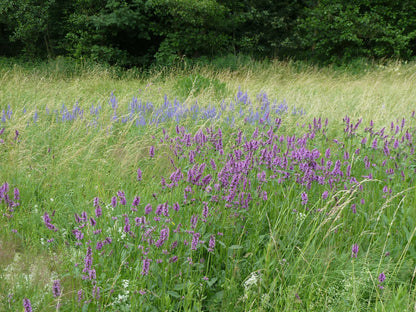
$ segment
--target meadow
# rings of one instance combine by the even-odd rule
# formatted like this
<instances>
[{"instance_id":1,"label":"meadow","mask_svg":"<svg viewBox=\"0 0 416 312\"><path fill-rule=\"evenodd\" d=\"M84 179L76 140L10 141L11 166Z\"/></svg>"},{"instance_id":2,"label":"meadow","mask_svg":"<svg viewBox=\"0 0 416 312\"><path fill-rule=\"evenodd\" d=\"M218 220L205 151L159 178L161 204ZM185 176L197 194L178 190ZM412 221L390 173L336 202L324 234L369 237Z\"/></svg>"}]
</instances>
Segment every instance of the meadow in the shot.
<instances>
[{"instance_id":1,"label":"meadow","mask_svg":"<svg viewBox=\"0 0 416 312\"><path fill-rule=\"evenodd\" d=\"M414 139L416 135L416 64L393 62L337 68L322 68L291 62L242 63L234 67L199 65L155 69L145 72L57 59L44 64L28 65L0 61L0 311L411 311L416 307L416 221L416 160Z\"/></svg>"}]
</instances>

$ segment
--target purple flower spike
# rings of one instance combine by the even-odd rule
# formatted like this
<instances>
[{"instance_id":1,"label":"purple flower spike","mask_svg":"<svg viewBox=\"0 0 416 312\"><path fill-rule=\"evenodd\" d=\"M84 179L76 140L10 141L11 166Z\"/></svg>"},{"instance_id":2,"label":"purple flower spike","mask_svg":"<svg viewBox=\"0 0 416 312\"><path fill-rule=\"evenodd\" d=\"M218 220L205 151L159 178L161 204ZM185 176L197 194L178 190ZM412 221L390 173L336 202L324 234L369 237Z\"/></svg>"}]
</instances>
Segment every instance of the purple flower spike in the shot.
<instances>
[{"instance_id":1,"label":"purple flower spike","mask_svg":"<svg viewBox=\"0 0 416 312\"><path fill-rule=\"evenodd\" d=\"M155 244L156 247L160 248L167 240L169 236L169 228L163 228L160 233L160 238L158 240Z\"/></svg>"},{"instance_id":2,"label":"purple flower spike","mask_svg":"<svg viewBox=\"0 0 416 312\"><path fill-rule=\"evenodd\" d=\"M149 150L149 155L152 159L155 155L155 153L154 146L151 146Z\"/></svg>"},{"instance_id":3,"label":"purple flower spike","mask_svg":"<svg viewBox=\"0 0 416 312\"><path fill-rule=\"evenodd\" d=\"M151 204L147 204L145 207L145 214L147 215L151 213L152 211L152 206Z\"/></svg>"},{"instance_id":4,"label":"purple flower spike","mask_svg":"<svg viewBox=\"0 0 416 312\"><path fill-rule=\"evenodd\" d=\"M385 289L383 288L385 287L380 284L383 283L385 281L386 277L384 273L385 272L381 272L378 277L379 285L377 286L381 289Z\"/></svg>"},{"instance_id":5,"label":"purple flower spike","mask_svg":"<svg viewBox=\"0 0 416 312\"><path fill-rule=\"evenodd\" d=\"M324 200L328 198L328 191L324 191L322 194L322 197Z\"/></svg>"},{"instance_id":6,"label":"purple flower spike","mask_svg":"<svg viewBox=\"0 0 416 312\"><path fill-rule=\"evenodd\" d=\"M384 282L386 278L385 274L383 273L385 272L381 272L379 275L378 279L380 283Z\"/></svg>"},{"instance_id":7,"label":"purple flower spike","mask_svg":"<svg viewBox=\"0 0 416 312\"><path fill-rule=\"evenodd\" d=\"M193 234L193 236L191 244L191 250L196 250L199 243L200 233L197 232Z\"/></svg>"},{"instance_id":8,"label":"purple flower spike","mask_svg":"<svg viewBox=\"0 0 416 312\"><path fill-rule=\"evenodd\" d=\"M375 149L377 149L377 143L378 145L377 138L375 138L372 144L372 148Z\"/></svg>"},{"instance_id":9,"label":"purple flower spike","mask_svg":"<svg viewBox=\"0 0 416 312\"><path fill-rule=\"evenodd\" d=\"M117 197L115 196L113 196L111 200L111 204L113 208L115 208L117 204Z\"/></svg>"},{"instance_id":10,"label":"purple flower spike","mask_svg":"<svg viewBox=\"0 0 416 312\"><path fill-rule=\"evenodd\" d=\"M173 208L175 211L179 211L180 208L179 203L178 204L177 202L173 204Z\"/></svg>"},{"instance_id":11,"label":"purple flower spike","mask_svg":"<svg viewBox=\"0 0 416 312\"><path fill-rule=\"evenodd\" d=\"M209 252L213 252L215 247L215 236L213 235L211 235L209 242L209 246L208 250Z\"/></svg>"},{"instance_id":12,"label":"purple flower spike","mask_svg":"<svg viewBox=\"0 0 416 312\"><path fill-rule=\"evenodd\" d=\"M125 216L125 221L124 232L126 233L130 232L130 230L129 217L127 216Z\"/></svg>"},{"instance_id":13,"label":"purple flower spike","mask_svg":"<svg viewBox=\"0 0 416 312\"><path fill-rule=\"evenodd\" d=\"M25 298L24 300L23 298L23 306L25 310L23 311L28 312L32 312L32 309L30 300Z\"/></svg>"},{"instance_id":14,"label":"purple flower spike","mask_svg":"<svg viewBox=\"0 0 416 312\"><path fill-rule=\"evenodd\" d=\"M139 196L135 196L134 201L133 199L132 205L135 207L139 205L140 203L140 198Z\"/></svg>"},{"instance_id":15,"label":"purple flower spike","mask_svg":"<svg viewBox=\"0 0 416 312\"><path fill-rule=\"evenodd\" d=\"M60 281L58 280L54 280L53 282L53 286L52 290L54 298L60 297L61 295L61 288Z\"/></svg>"},{"instance_id":16,"label":"purple flower spike","mask_svg":"<svg viewBox=\"0 0 416 312\"><path fill-rule=\"evenodd\" d=\"M100 241L98 241L96 245L96 250L101 250L103 247L103 243Z\"/></svg>"},{"instance_id":17,"label":"purple flower spike","mask_svg":"<svg viewBox=\"0 0 416 312\"><path fill-rule=\"evenodd\" d=\"M93 298L96 298L94 299L99 300L100 296L100 287L99 287L95 285L93 288L92 293Z\"/></svg>"},{"instance_id":18,"label":"purple flower spike","mask_svg":"<svg viewBox=\"0 0 416 312\"><path fill-rule=\"evenodd\" d=\"M102 210L100 206L98 204L95 210L95 214L97 218L101 216L102 216Z\"/></svg>"},{"instance_id":19,"label":"purple flower spike","mask_svg":"<svg viewBox=\"0 0 416 312\"><path fill-rule=\"evenodd\" d=\"M325 156L328 160L330 158L331 154L331 150L332 149L328 148L325 153Z\"/></svg>"},{"instance_id":20,"label":"purple flower spike","mask_svg":"<svg viewBox=\"0 0 416 312\"><path fill-rule=\"evenodd\" d=\"M308 196L306 192L303 192L301 196L302 201L302 205L306 205L308 201Z\"/></svg>"},{"instance_id":21,"label":"purple flower spike","mask_svg":"<svg viewBox=\"0 0 416 312\"><path fill-rule=\"evenodd\" d=\"M94 218L90 217L90 223L92 227L93 225L93 228L96 224L96 220Z\"/></svg>"},{"instance_id":22,"label":"purple flower spike","mask_svg":"<svg viewBox=\"0 0 416 312\"><path fill-rule=\"evenodd\" d=\"M84 260L85 265L83 271L85 273L87 273L90 269L91 271L92 261L93 261L92 256L92 251L91 247L88 247L86 256Z\"/></svg>"},{"instance_id":23,"label":"purple flower spike","mask_svg":"<svg viewBox=\"0 0 416 312\"><path fill-rule=\"evenodd\" d=\"M358 253L359 249L359 248L358 244L354 244L352 247L352 253L351 257L353 258L357 258Z\"/></svg>"},{"instance_id":24,"label":"purple flower spike","mask_svg":"<svg viewBox=\"0 0 416 312\"><path fill-rule=\"evenodd\" d=\"M77 292L78 296L78 302L81 302L83 297L83 290L81 289Z\"/></svg>"},{"instance_id":25,"label":"purple flower spike","mask_svg":"<svg viewBox=\"0 0 416 312\"><path fill-rule=\"evenodd\" d=\"M18 188L15 188L14 191L14 200L20 200L20 193Z\"/></svg>"},{"instance_id":26,"label":"purple flower spike","mask_svg":"<svg viewBox=\"0 0 416 312\"><path fill-rule=\"evenodd\" d=\"M198 221L198 216L196 215L192 215L191 219L190 223L191 221L191 228L194 229L195 229Z\"/></svg>"},{"instance_id":27,"label":"purple flower spike","mask_svg":"<svg viewBox=\"0 0 416 312\"><path fill-rule=\"evenodd\" d=\"M137 171L137 181L141 181L142 179L142 172L140 168L138 168Z\"/></svg>"},{"instance_id":28,"label":"purple flower spike","mask_svg":"<svg viewBox=\"0 0 416 312\"><path fill-rule=\"evenodd\" d=\"M141 272L142 275L148 275L151 261L153 260L147 258L145 259L143 259L143 268Z\"/></svg>"}]
</instances>

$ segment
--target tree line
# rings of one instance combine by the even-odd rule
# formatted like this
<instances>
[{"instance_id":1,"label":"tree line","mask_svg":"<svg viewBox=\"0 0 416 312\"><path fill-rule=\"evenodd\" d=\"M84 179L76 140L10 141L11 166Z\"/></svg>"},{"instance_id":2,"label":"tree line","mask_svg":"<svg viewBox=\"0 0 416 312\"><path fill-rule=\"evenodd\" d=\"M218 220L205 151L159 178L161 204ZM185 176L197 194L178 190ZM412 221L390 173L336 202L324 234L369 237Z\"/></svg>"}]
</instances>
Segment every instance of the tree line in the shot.
<instances>
[{"instance_id":1,"label":"tree line","mask_svg":"<svg viewBox=\"0 0 416 312\"><path fill-rule=\"evenodd\" d=\"M66 56L77 59L82 58L124 66L148 66L152 64L171 64L186 58L211 58L231 54L242 54L257 58L287 58L309 60L319 62L347 62L356 58L394 58L406 60L414 58L416 54L416 0L244 0L240 1L230 0L2 0L0 6L0 56L7 56L39 59Z\"/></svg>"}]
</instances>

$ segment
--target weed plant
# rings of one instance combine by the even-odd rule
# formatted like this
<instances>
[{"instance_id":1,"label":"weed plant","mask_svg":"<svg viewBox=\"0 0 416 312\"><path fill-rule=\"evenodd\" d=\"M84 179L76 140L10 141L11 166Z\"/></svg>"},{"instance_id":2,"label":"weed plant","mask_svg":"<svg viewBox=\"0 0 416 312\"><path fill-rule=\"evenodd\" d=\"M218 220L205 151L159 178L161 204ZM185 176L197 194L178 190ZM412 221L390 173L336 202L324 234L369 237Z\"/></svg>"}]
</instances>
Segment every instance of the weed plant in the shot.
<instances>
[{"instance_id":1,"label":"weed plant","mask_svg":"<svg viewBox=\"0 0 416 312\"><path fill-rule=\"evenodd\" d=\"M397 63L357 75L328 69L307 68L299 72L292 63L272 63L258 71L247 67L232 71L219 71L201 67L145 75L115 76L108 70L87 69L77 72L47 70L48 76L36 68L2 65L0 92L0 203L1 217L0 248L0 311L360 311L411 310L415 304L415 251L416 160L415 153L416 119L412 106L414 67Z\"/></svg>"}]
</instances>

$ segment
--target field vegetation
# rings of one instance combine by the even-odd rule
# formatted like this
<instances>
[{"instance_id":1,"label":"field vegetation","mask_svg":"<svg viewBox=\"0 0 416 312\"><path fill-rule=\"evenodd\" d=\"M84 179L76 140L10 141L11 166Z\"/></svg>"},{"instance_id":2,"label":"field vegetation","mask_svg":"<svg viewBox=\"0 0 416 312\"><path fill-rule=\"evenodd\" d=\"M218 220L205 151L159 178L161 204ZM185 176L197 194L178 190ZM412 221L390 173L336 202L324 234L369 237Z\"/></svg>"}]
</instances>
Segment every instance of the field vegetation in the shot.
<instances>
[{"instance_id":1,"label":"field vegetation","mask_svg":"<svg viewBox=\"0 0 416 312\"><path fill-rule=\"evenodd\" d=\"M415 152L416 65L412 63L388 62L369 63L358 62L342 67L318 67L299 62L234 60L218 59L212 63L181 64L174 68L152 67L146 70L125 69L59 58L35 65L5 60L0 63L0 311L393 311L407 311L415 308L416 157Z\"/></svg>"}]
</instances>

